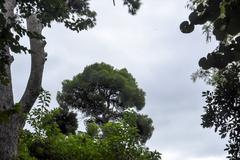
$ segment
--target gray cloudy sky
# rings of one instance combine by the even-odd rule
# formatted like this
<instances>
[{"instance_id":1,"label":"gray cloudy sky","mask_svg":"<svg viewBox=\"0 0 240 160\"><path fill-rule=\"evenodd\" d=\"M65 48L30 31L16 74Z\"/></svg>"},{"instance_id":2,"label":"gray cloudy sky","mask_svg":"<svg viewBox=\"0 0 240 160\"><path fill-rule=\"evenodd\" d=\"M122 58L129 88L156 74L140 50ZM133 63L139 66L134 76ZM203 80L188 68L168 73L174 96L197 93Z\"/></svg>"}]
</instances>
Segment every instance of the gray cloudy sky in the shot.
<instances>
[{"instance_id":1,"label":"gray cloudy sky","mask_svg":"<svg viewBox=\"0 0 240 160\"><path fill-rule=\"evenodd\" d=\"M197 63L199 59L214 48L214 41L207 44L200 28L196 29L194 33L186 35L182 34L179 30L179 24L187 18L189 11L185 8L186 0L142 0L143 4L141 8L136 16L130 16L127 12L127 8L122 6L122 1L116 0L116 6L114 7L111 0L102 0L100 1L93 1L92 6L98 13L97 20L97 26L89 31L84 31L78 34L66 29L60 24L54 24L51 29L45 29L44 34L47 39L46 51L48 52L48 61L46 62L43 83L43 87L51 92L52 96L52 106L57 107L57 103L55 99L57 91L61 89L61 82L65 79L69 79L78 73L82 71L85 66L97 62L105 62L119 68L125 67L136 79L140 87L147 93L146 100L146 105L142 112L149 115L153 119L155 128L154 134L147 144L152 149L156 149L162 153L164 160L224 160L226 155L223 150L225 146L224 141L210 129L202 129L200 125L201 121L200 116L203 112L204 99L201 96L201 92L209 87L201 82L194 83L190 80L190 76L198 67ZM13 68L14 91L16 100L18 100L24 90L29 73L30 67L30 61L29 56L22 54L16 56ZM28 44L27 39L22 42Z\"/></svg>"}]
</instances>

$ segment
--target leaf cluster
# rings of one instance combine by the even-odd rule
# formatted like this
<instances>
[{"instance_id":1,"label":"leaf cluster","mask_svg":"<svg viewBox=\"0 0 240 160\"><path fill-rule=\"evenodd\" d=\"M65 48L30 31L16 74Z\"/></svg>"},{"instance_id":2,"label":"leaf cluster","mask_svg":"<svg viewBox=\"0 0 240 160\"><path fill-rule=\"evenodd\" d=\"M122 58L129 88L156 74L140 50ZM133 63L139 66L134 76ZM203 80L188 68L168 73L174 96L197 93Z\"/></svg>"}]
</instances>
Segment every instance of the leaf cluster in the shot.
<instances>
[{"instance_id":1,"label":"leaf cluster","mask_svg":"<svg viewBox=\"0 0 240 160\"><path fill-rule=\"evenodd\" d=\"M20 44L19 39L26 35L30 38L36 38L44 40L43 36L34 32L28 31L24 25L24 21L32 15L36 15L39 20L39 22L43 27L46 26L50 27L52 21L64 23L66 27L70 29L78 32L82 30L86 30L95 26L95 20L96 13L90 10L88 0L73 0L69 1L63 0L50 0L46 1L42 0L16 0L16 6L14 12L14 17L6 17L5 15L7 11L2 4L0 7L0 22L1 20L0 29L0 59L4 58L4 52L6 52L5 47L7 46L15 53L19 53L23 51L32 53L28 48ZM4 1L0 3L4 4ZM1 60L1 63L5 62Z\"/></svg>"},{"instance_id":2,"label":"leaf cluster","mask_svg":"<svg viewBox=\"0 0 240 160\"><path fill-rule=\"evenodd\" d=\"M27 119L27 123L31 125L33 128L36 134L40 136L40 135L42 136L46 134L45 129L44 131L45 121L50 118L44 115L47 115L49 113L49 109L48 108L51 100L51 96L49 92L43 89L42 88L41 92L38 97L38 102L36 107L34 107L28 115Z\"/></svg>"},{"instance_id":3,"label":"leaf cluster","mask_svg":"<svg viewBox=\"0 0 240 160\"><path fill-rule=\"evenodd\" d=\"M135 15L137 11L140 7L141 5L141 1L139 0L123 0L123 4L128 6L128 10L130 14L131 13L133 15Z\"/></svg>"},{"instance_id":4,"label":"leaf cluster","mask_svg":"<svg viewBox=\"0 0 240 160\"><path fill-rule=\"evenodd\" d=\"M67 111L69 110L64 110L60 108L56 108L58 109L55 109L51 119L48 122L49 124L56 123L58 126L61 132L62 133L66 135L71 134L75 134L78 127L77 114L73 112Z\"/></svg>"},{"instance_id":5,"label":"leaf cluster","mask_svg":"<svg viewBox=\"0 0 240 160\"><path fill-rule=\"evenodd\" d=\"M63 81L62 86L62 92L58 92L57 99L61 107L66 108L71 108L80 110L84 114L91 117L96 119L100 123L104 123L110 120L115 120L122 116L122 114L125 110L133 108L140 110L144 107L145 103L145 94L143 90L138 88L137 84L135 80L129 72L125 69L120 69L122 70L115 69L111 66L104 63L96 63L86 67L83 72L72 78L72 80L67 80Z\"/></svg>"},{"instance_id":6,"label":"leaf cluster","mask_svg":"<svg viewBox=\"0 0 240 160\"><path fill-rule=\"evenodd\" d=\"M213 35L219 43L215 50L210 53L205 57L201 58L198 65L204 69L208 69L212 67L215 68L221 69L225 67L230 63L234 61L239 61L240 57L239 55L240 49L240 39L239 35L240 29L240 0L191 0L188 5L192 11L187 21L182 22L180 26L180 30L184 33L189 33L193 31L196 25L202 25L205 33L207 33L208 38L211 38L210 35Z\"/></svg>"},{"instance_id":7,"label":"leaf cluster","mask_svg":"<svg viewBox=\"0 0 240 160\"><path fill-rule=\"evenodd\" d=\"M122 69L118 70L107 64L103 63L96 63L85 67L83 72L77 75L71 80L67 80L63 81L62 92L58 92L57 99L59 104L61 108L69 109L76 109L80 111L87 117L86 123L94 122L98 124L98 125L102 125L108 122L117 122L123 119L127 115L135 117L133 122L129 121L129 125L138 129L138 138L141 143L145 143L152 135L154 129L152 120L146 115L138 114L135 110L139 111L144 107L145 103L145 94L143 90L139 88L136 81L130 73L126 69Z\"/></svg>"},{"instance_id":8,"label":"leaf cluster","mask_svg":"<svg viewBox=\"0 0 240 160\"><path fill-rule=\"evenodd\" d=\"M51 134L43 135L29 132L25 130L22 134L20 140L19 155L18 160L28 159L33 160L49 160L51 159L58 160L113 160L117 159L121 160L125 160L129 159L134 160L161 160L161 154L156 151L151 151L146 147L140 143L137 138L138 132L136 128L129 125L126 121L128 120L132 121L129 116L125 116L128 117L120 122L109 122L101 126L94 123L88 123L86 126L86 132L80 132L75 135L71 134L65 135L61 133L60 129L56 130L51 130L57 126L52 123L48 123L49 127L43 126L39 126L38 130L45 130L45 132L51 132ZM41 117L51 117L54 119L54 114L55 110L43 113ZM43 118L41 123L45 123L45 119Z\"/></svg>"},{"instance_id":9,"label":"leaf cluster","mask_svg":"<svg viewBox=\"0 0 240 160\"><path fill-rule=\"evenodd\" d=\"M136 136L139 142L143 144L144 144L148 141L147 140L151 138L154 128L152 119L148 117L149 116L143 114L139 114L134 111L126 111L125 113L124 111L123 117L124 121L131 127L133 127L137 129L137 134Z\"/></svg>"},{"instance_id":10,"label":"leaf cluster","mask_svg":"<svg viewBox=\"0 0 240 160\"><path fill-rule=\"evenodd\" d=\"M240 76L240 63L232 63L226 68L222 70L218 71L217 76L218 74L218 81L216 81L216 85L214 87L214 91L212 92L208 91L203 93L203 95L206 99L206 106L204 106L205 114L202 115L202 126L205 128L214 127L216 132L218 132L221 137L224 138L228 135L229 142L226 149L229 155L228 158L232 160L236 160L240 158L240 80L239 82Z\"/></svg>"}]
</instances>

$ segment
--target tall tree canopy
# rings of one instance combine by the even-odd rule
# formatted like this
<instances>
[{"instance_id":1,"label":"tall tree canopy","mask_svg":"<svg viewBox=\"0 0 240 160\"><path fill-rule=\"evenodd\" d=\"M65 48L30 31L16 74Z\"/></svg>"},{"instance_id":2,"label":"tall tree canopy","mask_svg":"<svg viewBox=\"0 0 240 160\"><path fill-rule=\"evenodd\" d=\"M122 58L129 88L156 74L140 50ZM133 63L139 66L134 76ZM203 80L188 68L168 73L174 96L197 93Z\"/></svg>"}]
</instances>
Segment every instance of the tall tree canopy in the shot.
<instances>
[{"instance_id":1,"label":"tall tree canopy","mask_svg":"<svg viewBox=\"0 0 240 160\"><path fill-rule=\"evenodd\" d=\"M202 126L207 128L214 127L216 132L219 132L222 138L228 137L229 141L225 150L227 150L229 155L228 158L232 160L236 160L240 159L240 118L239 89L240 85L239 76L240 67L239 63L240 57L240 0L190 0L187 6L192 10L191 14L189 16L189 20L181 23L180 30L184 33L191 33L196 25L202 25L204 31L207 35L207 41L213 36L219 43L215 50L199 60L199 65L202 69L193 76L203 78L207 81L207 83L213 85L213 91L209 91L203 92L203 95L206 99L206 104L204 107L204 113L202 116Z\"/></svg>"},{"instance_id":2,"label":"tall tree canopy","mask_svg":"<svg viewBox=\"0 0 240 160\"><path fill-rule=\"evenodd\" d=\"M42 34L43 27L51 27L51 22L54 21L62 23L68 28L77 32L88 29L95 26L96 22L96 15L95 11L91 10L89 6L89 0L0 0L0 78L0 115L4 115L5 118L0 122L0 159L7 160L14 158L17 154L17 146L19 134L25 124L26 119L25 115L29 113L41 90L41 85L45 60L46 60L46 54L44 50L46 43L45 39ZM22 52L31 53L31 70L29 79L27 83L27 86L19 102L14 102L11 77L11 65L14 60L12 53L19 53ZM140 0L123 0L123 5L127 6L130 14L135 14L140 6ZM30 48L20 44L20 40L23 36L27 36L30 41Z\"/></svg>"},{"instance_id":3,"label":"tall tree canopy","mask_svg":"<svg viewBox=\"0 0 240 160\"><path fill-rule=\"evenodd\" d=\"M199 65L204 69L208 69L212 67L220 69L225 67L229 63L240 60L240 54L239 56L240 48L240 39L239 35L240 29L240 0L190 0L187 6L193 11L189 16L189 20L182 22L180 26L180 30L184 33L189 33L193 31L196 25L202 25L204 31L207 35L207 40L213 35L219 43L215 50L208 54L207 57L204 57L199 60Z\"/></svg>"},{"instance_id":4,"label":"tall tree canopy","mask_svg":"<svg viewBox=\"0 0 240 160\"><path fill-rule=\"evenodd\" d=\"M130 73L126 69L122 69L118 70L107 64L103 63L97 63L87 66L82 72L75 76L74 76L72 80L67 80L63 81L62 85L62 91L58 92L57 99L61 107L67 109L71 108L80 110L84 115L90 118L88 121L93 121L98 124L104 124L110 121L117 121L123 118L124 113L132 109L139 111L144 107L145 103L145 94L143 90L139 88L136 81ZM135 112L131 115L135 117L135 121L131 125L139 129L141 142L145 143L151 136L153 131L152 120L145 115L138 114Z\"/></svg>"},{"instance_id":5,"label":"tall tree canopy","mask_svg":"<svg viewBox=\"0 0 240 160\"><path fill-rule=\"evenodd\" d=\"M120 116L122 112L128 109L133 108L140 110L144 107L145 103L145 94L142 89L139 89L135 80L129 72L125 69L118 70L113 68L113 67L104 63L97 63L85 67L84 71L76 76L71 80L65 80L62 84L62 92L58 92L57 98L59 103L62 108L66 107L71 108L78 109L88 116L95 118L98 122L105 122L116 119Z\"/></svg>"}]
</instances>

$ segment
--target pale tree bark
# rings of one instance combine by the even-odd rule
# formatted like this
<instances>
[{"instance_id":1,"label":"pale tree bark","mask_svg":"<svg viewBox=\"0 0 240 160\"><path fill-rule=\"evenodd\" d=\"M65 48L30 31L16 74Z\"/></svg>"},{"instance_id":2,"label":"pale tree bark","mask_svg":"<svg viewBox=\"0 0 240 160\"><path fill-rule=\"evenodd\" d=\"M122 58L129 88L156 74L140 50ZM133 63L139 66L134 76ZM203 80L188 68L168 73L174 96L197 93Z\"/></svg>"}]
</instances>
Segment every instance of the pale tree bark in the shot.
<instances>
[{"instance_id":1,"label":"pale tree bark","mask_svg":"<svg viewBox=\"0 0 240 160\"><path fill-rule=\"evenodd\" d=\"M45 44L44 41L37 39L30 39L30 47L32 52L31 55L31 71L27 86L23 95L20 101L21 106L23 106L23 111L26 115L29 112L37 98L41 90L42 77L43 73L45 59L46 57L46 53L44 52L44 48ZM33 32L37 32L35 33L41 34L43 29L42 25L34 14L27 19L27 25L28 31Z\"/></svg>"},{"instance_id":2,"label":"pale tree bark","mask_svg":"<svg viewBox=\"0 0 240 160\"><path fill-rule=\"evenodd\" d=\"M45 59L44 44L42 40L32 38L30 41L30 49L32 50L31 57L31 71L27 86L25 91L18 105L20 106L20 110L16 110L16 105L14 105L12 86L11 75L10 66L11 68L11 63L5 65L7 76L9 80L9 84L0 84L0 145L0 160L10 160L14 159L17 155L18 147L18 140L20 132L23 128L25 124L26 117L22 115L28 114L33 105L37 98L40 92L44 65ZM27 20L27 27L29 31L34 32L41 34L42 30L42 26L39 22L36 16L30 16ZM14 11L16 0L6 0L5 3L5 8L7 9L7 13L5 15L6 18L14 16ZM9 61L12 62L11 57L9 47L5 46L6 53L9 57Z\"/></svg>"}]
</instances>

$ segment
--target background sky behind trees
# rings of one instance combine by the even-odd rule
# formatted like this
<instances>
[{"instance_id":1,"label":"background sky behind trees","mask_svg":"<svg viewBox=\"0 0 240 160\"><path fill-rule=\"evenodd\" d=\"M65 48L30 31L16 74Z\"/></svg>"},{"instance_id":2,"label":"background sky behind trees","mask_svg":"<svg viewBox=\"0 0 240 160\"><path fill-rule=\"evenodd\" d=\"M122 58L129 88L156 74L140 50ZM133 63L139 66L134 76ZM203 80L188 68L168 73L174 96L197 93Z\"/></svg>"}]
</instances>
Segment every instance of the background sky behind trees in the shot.
<instances>
[{"instance_id":1,"label":"background sky behind trees","mask_svg":"<svg viewBox=\"0 0 240 160\"><path fill-rule=\"evenodd\" d=\"M176 160L180 159L189 160L224 160L226 155L223 150L225 147L224 141L219 136L209 129L202 129L200 116L203 112L204 98L201 97L201 92L207 90L208 86L201 82L194 83L190 80L190 76L198 67L198 60L208 52L212 51L216 45L214 40L210 43L206 43L205 38L200 27L196 29L194 33L185 35L180 32L179 25L183 20L187 19L189 11L185 8L187 0L143 0L143 5L136 16L131 16L126 12L127 8L122 6L120 1L116 1L115 7L107 0L100 1L92 1L92 7L98 12L97 21L97 26L89 31L83 31L78 34L67 29L62 25L58 24L54 24L51 29L45 29L44 32L48 43L46 47L48 54L48 59L46 63L43 81L43 87L51 92L52 96L52 101L51 106L57 107L58 105L55 99L57 91L61 89L61 82L65 79L70 79L75 75L83 70L85 66L98 62L104 62L116 67L121 68L125 67L136 79L140 87L147 93L146 100L146 105L142 112L149 115L153 120L155 128L152 138L148 141L147 145L152 149L156 149L162 153L164 160ZM13 80L15 99L19 99L21 94L24 90L29 73L30 57L26 55L22 54L18 55L13 65ZM28 44L27 39L22 42Z\"/></svg>"}]
</instances>

